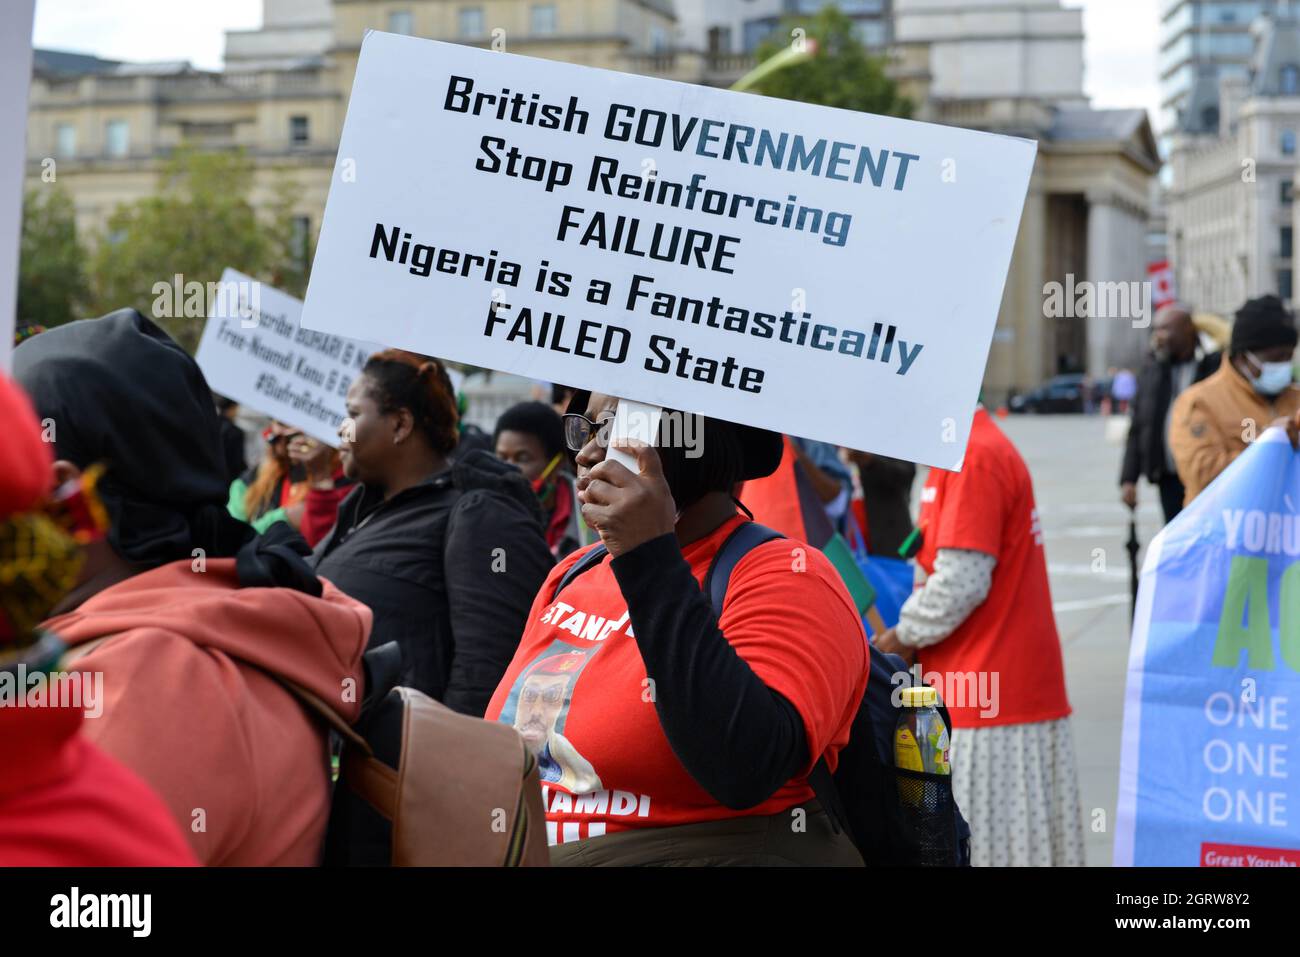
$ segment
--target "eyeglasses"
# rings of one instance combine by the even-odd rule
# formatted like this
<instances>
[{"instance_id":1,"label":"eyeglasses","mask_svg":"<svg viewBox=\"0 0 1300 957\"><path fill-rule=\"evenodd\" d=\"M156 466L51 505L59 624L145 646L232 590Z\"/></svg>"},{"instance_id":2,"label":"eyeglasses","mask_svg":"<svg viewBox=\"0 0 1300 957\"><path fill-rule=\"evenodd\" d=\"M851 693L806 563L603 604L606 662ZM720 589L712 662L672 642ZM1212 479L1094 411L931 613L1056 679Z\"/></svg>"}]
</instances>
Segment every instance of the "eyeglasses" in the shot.
<instances>
[{"instance_id":1,"label":"eyeglasses","mask_svg":"<svg viewBox=\"0 0 1300 957\"><path fill-rule=\"evenodd\" d=\"M604 448L608 443L610 430L615 414L610 413L598 423L579 413L565 413L563 417L565 444L570 451L579 452L591 441L594 434L599 445Z\"/></svg>"}]
</instances>

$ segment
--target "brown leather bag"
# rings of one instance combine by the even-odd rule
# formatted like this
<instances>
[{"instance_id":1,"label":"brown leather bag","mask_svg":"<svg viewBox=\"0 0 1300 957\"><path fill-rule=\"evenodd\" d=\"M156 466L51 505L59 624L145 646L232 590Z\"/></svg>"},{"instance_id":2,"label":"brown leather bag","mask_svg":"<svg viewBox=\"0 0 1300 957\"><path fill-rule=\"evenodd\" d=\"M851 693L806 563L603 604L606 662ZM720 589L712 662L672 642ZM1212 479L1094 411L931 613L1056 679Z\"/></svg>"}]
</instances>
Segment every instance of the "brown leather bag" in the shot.
<instances>
[{"instance_id":1,"label":"brown leather bag","mask_svg":"<svg viewBox=\"0 0 1300 957\"><path fill-rule=\"evenodd\" d=\"M356 826L357 812L340 806L342 801L361 799L389 824L392 866L549 866L549 856L536 760L513 727L457 714L418 690L401 687L390 690L387 705L395 713L400 712L400 747L395 765L380 759L371 743L314 694L288 682L282 682L313 712L326 721L345 741L327 844L326 863L363 863L350 849L338 847L349 839L338 834L340 816L353 818L349 834L366 828Z\"/></svg>"}]
</instances>

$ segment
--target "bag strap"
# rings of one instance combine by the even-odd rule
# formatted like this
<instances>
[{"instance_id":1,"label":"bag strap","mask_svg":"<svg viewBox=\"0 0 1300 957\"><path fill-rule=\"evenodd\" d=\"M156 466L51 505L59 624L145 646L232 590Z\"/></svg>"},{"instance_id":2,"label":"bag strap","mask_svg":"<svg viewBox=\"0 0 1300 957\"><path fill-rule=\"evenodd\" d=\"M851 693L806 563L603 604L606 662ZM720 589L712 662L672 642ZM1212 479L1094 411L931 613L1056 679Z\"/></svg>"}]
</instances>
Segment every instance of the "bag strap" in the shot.
<instances>
[{"instance_id":1,"label":"bag strap","mask_svg":"<svg viewBox=\"0 0 1300 957\"><path fill-rule=\"evenodd\" d=\"M709 598L716 617L721 617L730 578L739 562L752 550L765 542L786 537L781 533L752 521L741 523L730 533L719 548L708 568L701 588Z\"/></svg>"},{"instance_id":2,"label":"bag strap","mask_svg":"<svg viewBox=\"0 0 1300 957\"><path fill-rule=\"evenodd\" d=\"M822 808L826 811L833 830L837 834L843 831L848 832L847 823L848 817L824 755L819 758L809 775L807 780Z\"/></svg>"},{"instance_id":3,"label":"bag strap","mask_svg":"<svg viewBox=\"0 0 1300 957\"><path fill-rule=\"evenodd\" d=\"M781 533L754 522L746 522L737 527L721 545L704 578L703 589L709 596L716 616L720 618L730 577L739 561L754 548L768 541L786 537ZM847 829L847 815L823 754L818 760L808 778L809 785L828 816L833 829L837 834Z\"/></svg>"},{"instance_id":4,"label":"bag strap","mask_svg":"<svg viewBox=\"0 0 1300 957\"><path fill-rule=\"evenodd\" d=\"M579 576L600 564L608 553L604 543L598 543L570 567L560 579L552 596L552 602L558 596L560 592Z\"/></svg>"},{"instance_id":5,"label":"bag strap","mask_svg":"<svg viewBox=\"0 0 1300 957\"><path fill-rule=\"evenodd\" d=\"M250 663L246 662L272 678L301 703L308 712L319 717L343 738L360 749L366 756L373 756L373 752L368 742L327 703L314 693L296 683Z\"/></svg>"},{"instance_id":6,"label":"bag strap","mask_svg":"<svg viewBox=\"0 0 1300 957\"><path fill-rule=\"evenodd\" d=\"M739 561L754 548L768 541L785 537L783 534L752 521L741 523L730 533L719 548L708 568L701 588L709 598L716 616L720 618L730 577ZM576 578L600 564L608 553L603 543L599 543L585 554L566 571L557 584L552 600Z\"/></svg>"}]
</instances>

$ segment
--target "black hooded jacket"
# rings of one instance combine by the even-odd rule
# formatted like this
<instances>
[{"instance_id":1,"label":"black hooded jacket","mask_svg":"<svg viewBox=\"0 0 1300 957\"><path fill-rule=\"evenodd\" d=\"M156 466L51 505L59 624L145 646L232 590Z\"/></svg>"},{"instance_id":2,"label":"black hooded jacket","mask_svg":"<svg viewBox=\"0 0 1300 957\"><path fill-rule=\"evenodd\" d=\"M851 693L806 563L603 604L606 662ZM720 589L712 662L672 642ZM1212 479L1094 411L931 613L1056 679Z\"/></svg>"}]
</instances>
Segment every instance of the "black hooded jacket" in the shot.
<instances>
[{"instance_id":1,"label":"black hooded jacket","mask_svg":"<svg viewBox=\"0 0 1300 957\"><path fill-rule=\"evenodd\" d=\"M1153 357L1139 372L1136 395L1132 405L1130 426L1120 476L1120 483L1137 482L1139 476L1146 476L1151 483L1157 484L1168 475L1178 476L1168 471L1165 453L1167 437L1165 431L1167 414L1174 399L1172 387L1172 368L1169 363L1157 361ZM1198 359L1192 381L1198 383L1218 370L1222 357L1222 352L1207 353Z\"/></svg>"},{"instance_id":2,"label":"black hooded jacket","mask_svg":"<svg viewBox=\"0 0 1300 957\"><path fill-rule=\"evenodd\" d=\"M359 486L340 504L338 522L314 552L317 573L371 608L375 616L369 647L397 640L404 656L401 684L421 690L458 712L481 717L515 651L531 604L554 562L542 531L539 506L529 484L517 470L480 450L455 460L449 468L384 502L376 489Z\"/></svg>"}]
</instances>

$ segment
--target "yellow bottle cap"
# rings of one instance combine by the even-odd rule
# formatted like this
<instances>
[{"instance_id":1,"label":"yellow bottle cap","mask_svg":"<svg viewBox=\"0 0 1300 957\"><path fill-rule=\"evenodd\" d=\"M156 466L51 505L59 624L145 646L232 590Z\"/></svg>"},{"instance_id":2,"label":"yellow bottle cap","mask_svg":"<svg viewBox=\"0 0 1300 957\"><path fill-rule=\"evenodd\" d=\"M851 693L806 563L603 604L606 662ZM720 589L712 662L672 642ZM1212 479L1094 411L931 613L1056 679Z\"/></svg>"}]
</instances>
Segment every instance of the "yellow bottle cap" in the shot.
<instances>
[{"instance_id":1,"label":"yellow bottle cap","mask_svg":"<svg viewBox=\"0 0 1300 957\"><path fill-rule=\"evenodd\" d=\"M936 688L926 685L903 688L901 692L901 700L904 707L920 707L937 705L938 699Z\"/></svg>"}]
</instances>

